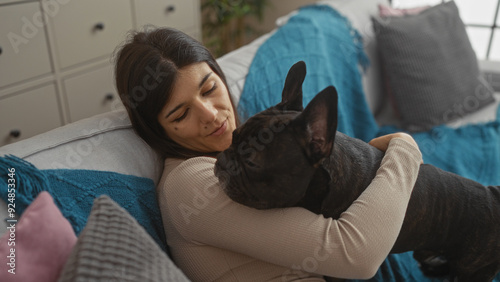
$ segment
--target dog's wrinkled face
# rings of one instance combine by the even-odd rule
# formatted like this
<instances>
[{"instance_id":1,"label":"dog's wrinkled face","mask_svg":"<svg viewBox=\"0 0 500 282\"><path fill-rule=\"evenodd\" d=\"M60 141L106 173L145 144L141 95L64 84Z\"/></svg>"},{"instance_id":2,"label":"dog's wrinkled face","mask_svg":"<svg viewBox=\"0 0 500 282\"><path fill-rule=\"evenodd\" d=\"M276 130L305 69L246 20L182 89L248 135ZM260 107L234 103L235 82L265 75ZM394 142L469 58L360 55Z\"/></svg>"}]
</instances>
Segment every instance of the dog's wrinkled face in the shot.
<instances>
[{"instance_id":1,"label":"dog's wrinkled face","mask_svg":"<svg viewBox=\"0 0 500 282\"><path fill-rule=\"evenodd\" d=\"M248 206L261 209L292 206L301 199L307 188L309 181L304 175L303 168L310 166L299 145L292 129L289 125L298 112L282 113L275 109L269 109L253 117L233 133L232 146L219 155L216 165L216 174L224 188L227 195L235 201Z\"/></svg>"},{"instance_id":2,"label":"dog's wrinkled face","mask_svg":"<svg viewBox=\"0 0 500 282\"><path fill-rule=\"evenodd\" d=\"M335 89L330 87L322 91L303 111L302 102L302 85L306 72L305 65L302 61L292 66L287 76L281 102L277 105L266 110L250 118L241 126L234 131L232 145L218 156L215 168L215 172L228 196L235 201L248 206L260 209L264 209L293 206L299 202L306 193L311 177L314 173L316 167L324 158L330 154L336 130L336 102L337 98ZM334 103L335 113L330 113L328 105Z\"/></svg>"}]
</instances>

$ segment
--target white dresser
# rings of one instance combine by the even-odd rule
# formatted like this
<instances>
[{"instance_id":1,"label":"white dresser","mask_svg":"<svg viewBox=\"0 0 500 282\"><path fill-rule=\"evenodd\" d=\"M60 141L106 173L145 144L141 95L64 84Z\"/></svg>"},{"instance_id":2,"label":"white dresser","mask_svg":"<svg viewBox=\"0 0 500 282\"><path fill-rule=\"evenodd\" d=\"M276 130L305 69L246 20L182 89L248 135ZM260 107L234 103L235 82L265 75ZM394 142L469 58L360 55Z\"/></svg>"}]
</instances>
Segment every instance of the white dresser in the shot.
<instances>
[{"instance_id":1,"label":"white dresser","mask_svg":"<svg viewBox=\"0 0 500 282\"><path fill-rule=\"evenodd\" d=\"M112 55L118 45L125 40L128 30L139 29L146 24L175 27L201 40L200 7L199 0L38 0L31 1L11 0L0 0L0 146L20 140L77 120L120 107L119 99L114 86Z\"/></svg>"}]
</instances>

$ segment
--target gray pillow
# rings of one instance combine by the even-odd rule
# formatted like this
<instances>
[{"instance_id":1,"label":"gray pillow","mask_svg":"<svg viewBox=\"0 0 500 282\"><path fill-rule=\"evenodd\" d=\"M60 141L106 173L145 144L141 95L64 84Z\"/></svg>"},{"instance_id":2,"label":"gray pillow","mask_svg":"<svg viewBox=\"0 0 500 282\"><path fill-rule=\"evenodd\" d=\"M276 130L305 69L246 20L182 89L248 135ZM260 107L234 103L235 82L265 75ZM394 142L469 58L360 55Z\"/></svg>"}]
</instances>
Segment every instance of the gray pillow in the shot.
<instances>
[{"instance_id":1,"label":"gray pillow","mask_svg":"<svg viewBox=\"0 0 500 282\"><path fill-rule=\"evenodd\" d=\"M494 101L492 90L480 73L476 56L471 45L463 23L461 19L455 2L451 1L430 8L418 14L399 17L372 18L382 63L382 68L386 82L386 89L395 107L404 128L409 131L420 131L427 130L435 126L455 120L478 110Z\"/></svg>"},{"instance_id":2,"label":"gray pillow","mask_svg":"<svg viewBox=\"0 0 500 282\"><path fill-rule=\"evenodd\" d=\"M101 196L95 200L86 225L82 232L65 265L58 281L146 281L189 281L185 276L174 264L136 220L125 210L107 196Z\"/></svg>"}]
</instances>

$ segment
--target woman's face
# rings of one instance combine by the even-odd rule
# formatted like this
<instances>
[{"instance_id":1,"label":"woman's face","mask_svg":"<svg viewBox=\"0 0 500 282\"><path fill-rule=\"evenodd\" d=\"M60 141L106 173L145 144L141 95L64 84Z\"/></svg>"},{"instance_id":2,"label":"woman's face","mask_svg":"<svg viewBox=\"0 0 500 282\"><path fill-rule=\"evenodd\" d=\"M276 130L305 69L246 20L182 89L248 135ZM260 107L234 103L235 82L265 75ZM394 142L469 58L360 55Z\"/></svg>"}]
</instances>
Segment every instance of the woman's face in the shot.
<instances>
[{"instance_id":1,"label":"woman's face","mask_svg":"<svg viewBox=\"0 0 500 282\"><path fill-rule=\"evenodd\" d=\"M226 87L218 75L211 70L207 63L203 62L190 65L183 68L179 71L170 100L166 104L163 108L158 117L159 122L164 129L166 133L173 141L186 148L201 152L207 152L222 151L226 149L230 146L232 139L232 133L236 127L235 116L228 92Z\"/></svg>"}]
</instances>

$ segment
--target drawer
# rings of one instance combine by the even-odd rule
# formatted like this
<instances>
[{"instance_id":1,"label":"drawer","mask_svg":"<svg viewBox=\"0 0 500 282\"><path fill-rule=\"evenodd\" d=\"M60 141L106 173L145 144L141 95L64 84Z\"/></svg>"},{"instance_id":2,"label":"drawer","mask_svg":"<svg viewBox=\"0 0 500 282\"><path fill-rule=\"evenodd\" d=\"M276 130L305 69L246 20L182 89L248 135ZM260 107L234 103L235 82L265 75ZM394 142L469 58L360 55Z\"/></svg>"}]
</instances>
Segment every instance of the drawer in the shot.
<instances>
[{"instance_id":1,"label":"drawer","mask_svg":"<svg viewBox=\"0 0 500 282\"><path fill-rule=\"evenodd\" d=\"M150 0L146 1L142 0L134 0L136 15L136 22L139 29L146 24L150 24L161 27L163 26L167 27L171 27L182 30L192 29L196 26L200 8L199 1L191 0L188 1L184 0Z\"/></svg>"},{"instance_id":2,"label":"drawer","mask_svg":"<svg viewBox=\"0 0 500 282\"><path fill-rule=\"evenodd\" d=\"M121 0L72 0L60 6L60 11L54 16L49 18L54 32L55 42L60 68L64 68L93 59L105 56L109 56L115 49L119 43L123 42L126 38L126 34L132 27L132 18L130 2Z\"/></svg>"},{"instance_id":3,"label":"drawer","mask_svg":"<svg viewBox=\"0 0 500 282\"><path fill-rule=\"evenodd\" d=\"M41 15L40 6L39 2L31 2L4 6L0 6L0 17L1 21L0 30L0 87L52 72L49 60L48 46L43 22L40 22L36 15Z\"/></svg>"},{"instance_id":4,"label":"drawer","mask_svg":"<svg viewBox=\"0 0 500 282\"><path fill-rule=\"evenodd\" d=\"M60 115L55 88L53 84L51 84L13 96L0 99L0 146L11 143L34 136L62 125ZM19 133L19 137L14 137L14 131Z\"/></svg>"},{"instance_id":5,"label":"drawer","mask_svg":"<svg viewBox=\"0 0 500 282\"><path fill-rule=\"evenodd\" d=\"M116 109L116 103L122 103L118 101L120 99L115 89L113 70L112 66L108 66L77 76L65 79L64 84L69 110L69 114L71 122L115 109Z\"/></svg>"}]
</instances>

